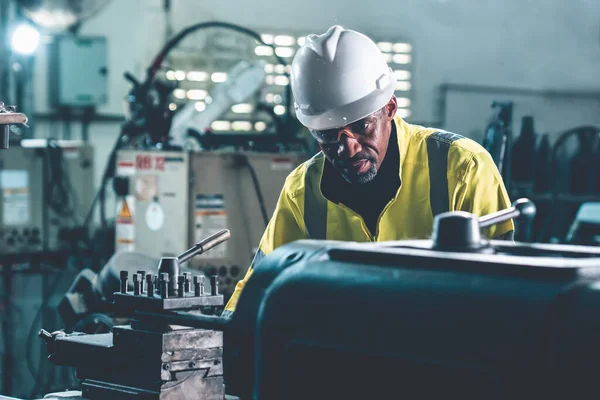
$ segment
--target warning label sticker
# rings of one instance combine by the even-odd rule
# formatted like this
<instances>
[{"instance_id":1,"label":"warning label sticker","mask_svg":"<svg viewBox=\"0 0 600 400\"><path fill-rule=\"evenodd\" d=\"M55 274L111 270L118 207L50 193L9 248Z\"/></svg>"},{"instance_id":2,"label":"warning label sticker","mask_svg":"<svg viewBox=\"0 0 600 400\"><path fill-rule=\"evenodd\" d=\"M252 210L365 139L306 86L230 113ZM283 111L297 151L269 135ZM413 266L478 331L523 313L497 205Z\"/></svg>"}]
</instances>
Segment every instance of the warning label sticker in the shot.
<instances>
[{"instance_id":1,"label":"warning label sticker","mask_svg":"<svg viewBox=\"0 0 600 400\"><path fill-rule=\"evenodd\" d=\"M290 171L294 168L293 164L292 159L285 157L276 157L271 160L271 169L274 171Z\"/></svg>"},{"instance_id":2,"label":"warning label sticker","mask_svg":"<svg viewBox=\"0 0 600 400\"><path fill-rule=\"evenodd\" d=\"M195 201L195 243L219 231L227 228L227 215L225 209L223 194L215 194L213 195L197 195ZM225 258L227 254L227 241L199 256L201 258Z\"/></svg>"},{"instance_id":3,"label":"warning label sticker","mask_svg":"<svg viewBox=\"0 0 600 400\"><path fill-rule=\"evenodd\" d=\"M131 176L135 175L136 170L135 167L135 163L132 161L118 161L117 164L116 176Z\"/></svg>"},{"instance_id":4,"label":"warning label sticker","mask_svg":"<svg viewBox=\"0 0 600 400\"><path fill-rule=\"evenodd\" d=\"M133 219L133 214L132 207L134 200L134 196L128 196L122 200L120 210L116 219L115 233L116 239L116 252L127 251L134 251L135 247L135 227Z\"/></svg>"},{"instance_id":5,"label":"warning label sticker","mask_svg":"<svg viewBox=\"0 0 600 400\"><path fill-rule=\"evenodd\" d=\"M2 170L0 173L0 188L2 189L3 209L3 225L22 225L30 223L30 210L29 201L30 197L29 188L29 173L25 170Z\"/></svg>"}]
</instances>

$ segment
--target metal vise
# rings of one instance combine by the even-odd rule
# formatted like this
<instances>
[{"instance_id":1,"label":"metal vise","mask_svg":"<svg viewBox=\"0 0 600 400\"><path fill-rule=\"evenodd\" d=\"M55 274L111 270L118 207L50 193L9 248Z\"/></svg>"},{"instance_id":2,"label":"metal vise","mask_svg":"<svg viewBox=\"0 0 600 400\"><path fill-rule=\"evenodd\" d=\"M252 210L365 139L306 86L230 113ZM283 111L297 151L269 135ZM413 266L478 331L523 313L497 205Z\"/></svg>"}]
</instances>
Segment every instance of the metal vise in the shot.
<instances>
[{"instance_id":1,"label":"metal vise","mask_svg":"<svg viewBox=\"0 0 600 400\"><path fill-rule=\"evenodd\" d=\"M176 266L230 238L229 230L224 230L197 244L180 257L164 259L159 265L160 278L151 273L146 274L144 283L141 271L133 276L133 292L129 291L127 271L121 274L121 292L114 295L114 306L121 309L132 310L134 316L130 325L114 327L112 333L90 334L40 331L40 336L46 340L50 359L54 364L74 367L82 384L82 397L89 400L112 399L116 400L199 399L224 399L224 389L222 359L223 355L223 331L210 329L196 329L170 323L168 317L177 316L180 311L211 321L219 318L202 315L201 309L223 306L224 297L218 293L218 283L216 277L211 277L211 289L205 293L203 276L192 277L189 273L178 275L179 268L173 268L171 273L163 272L165 264ZM170 281L175 281L178 288L174 291L168 289Z\"/></svg>"}]
</instances>

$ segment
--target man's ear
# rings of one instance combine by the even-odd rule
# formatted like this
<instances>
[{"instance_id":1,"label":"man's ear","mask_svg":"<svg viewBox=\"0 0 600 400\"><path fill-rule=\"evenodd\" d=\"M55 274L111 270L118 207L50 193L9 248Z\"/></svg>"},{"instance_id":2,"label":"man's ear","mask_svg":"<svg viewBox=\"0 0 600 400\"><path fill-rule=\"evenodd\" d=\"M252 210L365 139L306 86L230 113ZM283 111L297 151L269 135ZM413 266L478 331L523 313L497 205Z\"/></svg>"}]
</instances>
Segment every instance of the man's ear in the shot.
<instances>
[{"instance_id":1,"label":"man's ear","mask_svg":"<svg viewBox=\"0 0 600 400\"><path fill-rule=\"evenodd\" d=\"M390 120L392 120L395 116L397 109L397 101L395 95L392 95L391 99L389 101L386 105L386 117Z\"/></svg>"}]
</instances>

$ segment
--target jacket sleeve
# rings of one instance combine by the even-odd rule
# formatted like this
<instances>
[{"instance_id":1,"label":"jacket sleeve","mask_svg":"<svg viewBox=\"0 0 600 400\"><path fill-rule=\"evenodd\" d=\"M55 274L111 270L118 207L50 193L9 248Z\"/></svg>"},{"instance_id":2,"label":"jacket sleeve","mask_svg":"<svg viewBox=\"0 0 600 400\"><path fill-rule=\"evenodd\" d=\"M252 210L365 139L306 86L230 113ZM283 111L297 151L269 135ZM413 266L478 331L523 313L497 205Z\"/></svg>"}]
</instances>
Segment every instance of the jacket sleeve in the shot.
<instances>
[{"instance_id":1,"label":"jacket sleeve","mask_svg":"<svg viewBox=\"0 0 600 400\"><path fill-rule=\"evenodd\" d=\"M469 159L465 161L464 165L454 177L455 182L451 187L450 197L453 210L466 211L481 216L505 209L512 206L502 178L491 156L485 150L473 154ZM483 232L487 238L492 239L511 238L514 231L514 222L510 220L504 223L485 228Z\"/></svg>"},{"instance_id":2,"label":"jacket sleeve","mask_svg":"<svg viewBox=\"0 0 600 400\"><path fill-rule=\"evenodd\" d=\"M228 316L235 310L241 293L245 285L252 275L254 266L263 258L277 248L283 245L294 241L308 238L302 217L302 214L291 187L294 187L293 179L288 178L279 198L274 212L261 239L257 252L248 270L243 279L238 282L232 295L225 308L224 316Z\"/></svg>"}]
</instances>

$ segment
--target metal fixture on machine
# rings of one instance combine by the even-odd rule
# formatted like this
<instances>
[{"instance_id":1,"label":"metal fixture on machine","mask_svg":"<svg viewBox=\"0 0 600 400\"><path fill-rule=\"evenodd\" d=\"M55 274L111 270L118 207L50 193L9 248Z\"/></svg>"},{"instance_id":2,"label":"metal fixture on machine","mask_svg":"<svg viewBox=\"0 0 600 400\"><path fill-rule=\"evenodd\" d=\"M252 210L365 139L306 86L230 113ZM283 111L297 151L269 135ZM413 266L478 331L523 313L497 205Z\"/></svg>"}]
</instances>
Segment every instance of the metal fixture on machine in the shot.
<instances>
[{"instance_id":1,"label":"metal fixture on machine","mask_svg":"<svg viewBox=\"0 0 600 400\"><path fill-rule=\"evenodd\" d=\"M0 102L0 149L8 149L10 141L10 125L25 125L27 122L27 118L25 114L19 113L16 112L16 107L12 106L5 106L3 102Z\"/></svg>"},{"instance_id":2,"label":"metal fixture on machine","mask_svg":"<svg viewBox=\"0 0 600 400\"><path fill-rule=\"evenodd\" d=\"M535 216L536 210L534 203L527 199L518 199L510 208L478 218L472 214L464 212L448 212L437 215L434 220L434 225L432 238L433 242L433 249L445 251L487 251L492 249L490 243L482 240L481 229L501 223L511 219L519 217L526 220L525 228L528 229L529 224Z\"/></svg>"},{"instance_id":3,"label":"metal fixture on machine","mask_svg":"<svg viewBox=\"0 0 600 400\"><path fill-rule=\"evenodd\" d=\"M170 399L223 397L223 380L227 393L244 399L344 399L400 397L434 399L450 395L464 399L578 398L593 391L600 350L595 346L600 322L597 311L600 306L600 250L594 247L483 241L478 230L514 218L531 218L535 211L533 203L521 198L510 209L482 217L460 213L446 213L435 220L437 230L432 240L410 240L374 243L359 243L301 240L279 247L257 264L231 319L183 311L189 277L163 276L184 290L184 299L164 288L165 299L158 295L149 300L144 294L148 286L115 297L118 307L134 307L136 317L131 326L117 327L113 336L41 333L47 339L52 360L58 364L75 366L83 381L84 395L92 399L103 397L126 399L158 398L159 389ZM159 339L175 334L183 351L165 348ZM108 366L123 373L95 379ZM194 295L201 294L200 279L193 276ZM152 393L132 388L136 385L154 385ZM192 382L193 396L184 390L185 382ZM204 373L195 372L198 364ZM166 326L179 330L164 331Z\"/></svg>"},{"instance_id":4,"label":"metal fixture on machine","mask_svg":"<svg viewBox=\"0 0 600 400\"><path fill-rule=\"evenodd\" d=\"M223 305L223 296L218 293L218 282L215 276L210 278L210 291L205 292L202 278L188 273L180 274L180 265L195 256L205 252L229 239L230 231L223 230L203 240L179 256L161 259L156 273L138 270L133 276L133 291L129 290L129 271L122 271L120 275L120 291L114 294L114 307L133 311L134 318L129 326L115 326L112 333L87 335L79 333L67 334L62 331L51 333L41 329L40 335L47 343L50 360L58 365L69 365L75 367L82 382L82 395L87 399L191 399L200 396L204 399L224 399L224 390L222 368L223 333L218 329L193 329L189 327L176 325L164 317L177 316L181 311L209 323L220 318L202 315L200 310ZM192 278L196 288L191 290ZM213 327L220 328L223 324L217 324Z\"/></svg>"}]
</instances>

